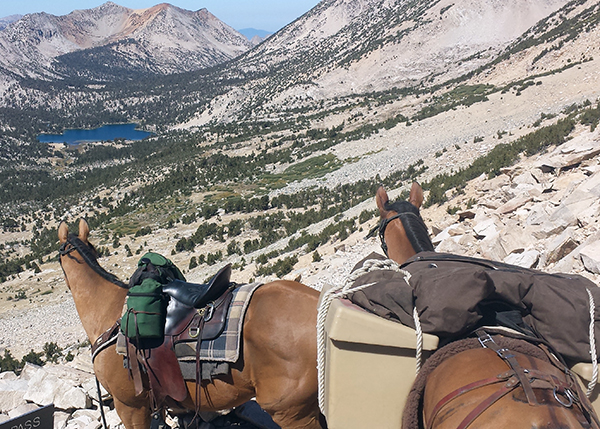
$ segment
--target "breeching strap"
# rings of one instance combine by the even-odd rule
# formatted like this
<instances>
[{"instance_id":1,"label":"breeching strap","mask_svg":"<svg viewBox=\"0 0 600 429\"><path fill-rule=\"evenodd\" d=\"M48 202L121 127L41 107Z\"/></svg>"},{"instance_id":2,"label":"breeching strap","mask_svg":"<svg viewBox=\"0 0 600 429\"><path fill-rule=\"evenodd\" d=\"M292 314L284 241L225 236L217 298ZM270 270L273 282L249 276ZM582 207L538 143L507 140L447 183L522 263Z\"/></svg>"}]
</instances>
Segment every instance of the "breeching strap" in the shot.
<instances>
[{"instance_id":1,"label":"breeching strap","mask_svg":"<svg viewBox=\"0 0 600 429\"><path fill-rule=\"evenodd\" d=\"M508 349L500 347L491 337L488 333L481 329L476 331L476 333L481 344L484 348L488 348L495 352L498 356L504 360L514 372L518 379L524 391L529 404L533 406L539 405L530 383L523 369L516 359L515 355Z\"/></svg>"}]
</instances>

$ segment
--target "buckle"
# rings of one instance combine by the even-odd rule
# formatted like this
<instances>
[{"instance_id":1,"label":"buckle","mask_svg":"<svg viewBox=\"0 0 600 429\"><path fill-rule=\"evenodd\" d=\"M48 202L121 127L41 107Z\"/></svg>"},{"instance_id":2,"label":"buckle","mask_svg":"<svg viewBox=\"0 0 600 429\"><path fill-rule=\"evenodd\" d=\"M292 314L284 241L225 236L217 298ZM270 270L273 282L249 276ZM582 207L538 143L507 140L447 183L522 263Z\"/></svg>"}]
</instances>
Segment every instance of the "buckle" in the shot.
<instances>
[{"instance_id":1,"label":"buckle","mask_svg":"<svg viewBox=\"0 0 600 429\"><path fill-rule=\"evenodd\" d=\"M211 303L208 303L204 309L203 308L204 312L203 317L205 322L206 322L212 319L214 311L215 305L214 307L214 302L209 302Z\"/></svg>"},{"instance_id":2,"label":"buckle","mask_svg":"<svg viewBox=\"0 0 600 429\"><path fill-rule=\"evenodd\" d=\"M509 359L515 357L515 355L511 353L509 349L503 348L496 351L496 352L500 358L501 357L503 359ZM506 353L507 352L509 352L510 353Z\"/></svg>"},{"instance_id":3,"label":"buckle","mask_svg":"<svg viewBox=\"0 0 600 429\"><path fill-rule=\"evenodd\" d=\"M488 342L494 342L492 338L487 332L483 331L483 332L481 335L478 331L478 340L483 348L488 348L486 344Z\"/></svg>"}]
</instances>

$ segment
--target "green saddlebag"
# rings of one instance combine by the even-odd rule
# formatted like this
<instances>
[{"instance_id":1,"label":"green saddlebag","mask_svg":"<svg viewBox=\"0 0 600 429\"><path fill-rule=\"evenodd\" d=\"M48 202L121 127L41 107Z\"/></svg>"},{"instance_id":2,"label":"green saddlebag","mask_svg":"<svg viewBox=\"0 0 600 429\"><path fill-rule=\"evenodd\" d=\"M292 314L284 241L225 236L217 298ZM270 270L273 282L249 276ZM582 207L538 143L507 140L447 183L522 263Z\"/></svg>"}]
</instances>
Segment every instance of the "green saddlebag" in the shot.
<instances>
[{"instance_id":1,"label":"green saddlebag","mask_svg":"<svg viewBox=\"0 0 600 429\"><path fill-rule=\"evenodd\" d=\"M132 340L141 341L148 339L159 340L163 340L166 312L166 308L168 301L162 292L162 284L154 279L147 278L143 280L141 284L133 287L129 290L127 300L127 310L122 319L121 326L124 334Z\"/></svg>"},{"instance_id":2,"label":"green saddlebag","mask_svg":"<svg viewBox=\"0 0 600 429\"><path fill-rule=\"evenodd\" d=\"M176 279L186 281L179 269L168 259L156 253L146 253L138 263L138 268L130 280L130 286L127 298L127 310L121 320L121 329L124 335L134 342L138 348L151 348L162 344L164 337L164 329L166 318L166 311L169 298L161 289L164 284Z\"/></svg>"}]
</instances>

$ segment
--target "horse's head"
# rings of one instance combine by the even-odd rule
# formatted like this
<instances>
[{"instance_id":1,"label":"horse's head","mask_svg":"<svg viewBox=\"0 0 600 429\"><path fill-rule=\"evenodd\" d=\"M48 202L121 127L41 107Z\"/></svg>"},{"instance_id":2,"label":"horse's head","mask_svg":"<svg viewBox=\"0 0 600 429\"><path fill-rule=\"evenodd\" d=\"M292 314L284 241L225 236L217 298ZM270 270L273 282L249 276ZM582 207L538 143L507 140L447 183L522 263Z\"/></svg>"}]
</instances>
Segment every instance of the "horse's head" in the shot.
<instances>
[{"instance_id":1,"label":"horse's head","mask_svg":"<svg viewBox=\"0 0 600 429\"><path fill-rule=\"evenodd\" d=\"M420 251L433 251L434 247L430 240L426 226L420 215L419 209L424 199L422 187L416 182L412 184L408 201L398 201L391 203L384 188L380 186L376 194L376 202L380 213L381 221L379 227L379 232L382 248L388 257L398 263L402 263Z\"/></svg>"},{"instance_id":2,"label":"horse's head","mask_svg":"<svg viewBox=\"0 0 600 429\"><path fill-rule=\"evenodd\" d=\"M58 229L58 236L60 244L59 253L60 262L63 269L68 288L72 288L66 275L65 263L73 262L81 268L86 265L103 278L116 285L122 288L128 287L114 275L106 271L97 262L98 254L95 248L88 240L90 232L89 225L84 219L80 219L78 235L70 234L66 222L61 222Z\"/></svg>"}]
</instances>

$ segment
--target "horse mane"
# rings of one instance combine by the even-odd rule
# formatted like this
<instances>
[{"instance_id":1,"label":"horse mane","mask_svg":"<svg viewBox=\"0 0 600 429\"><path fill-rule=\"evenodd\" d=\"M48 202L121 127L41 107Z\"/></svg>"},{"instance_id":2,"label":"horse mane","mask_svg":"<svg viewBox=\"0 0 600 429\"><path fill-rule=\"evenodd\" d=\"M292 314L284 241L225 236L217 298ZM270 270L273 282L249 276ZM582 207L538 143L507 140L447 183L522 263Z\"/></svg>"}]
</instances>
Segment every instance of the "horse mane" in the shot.
<instances>
[{"instance_id":1,"label":"horse mane","mask_svg":"<svg viewBox=\"0 0 600 429\"><path fill-rule=\"evenodd\" d=\"M427 228L421 216L418 208L409 202L405 201L398 201L391 203L388 201L384 208L388 211L393 211L399 214L399 218L404 228L408 238L414 250L418 253L424 251L433 251L435 250L428 233Z\"/></svg>"},{"instance_id":2,"label":"horse mane","mask_svg":"<svg viewBox=\"0 0 600 429\"><path fill-rule=\"evenodd\" d=\"M94 247L91 243L85 244L76 234L69 234L68 240L78 252L87 264L91 268L99 275L106 280L113 283L121 288L128 289L128 285L120 280L116 275L110 273L100 266L97 260L97 253Z\"/></svg>"}]
</instances>

